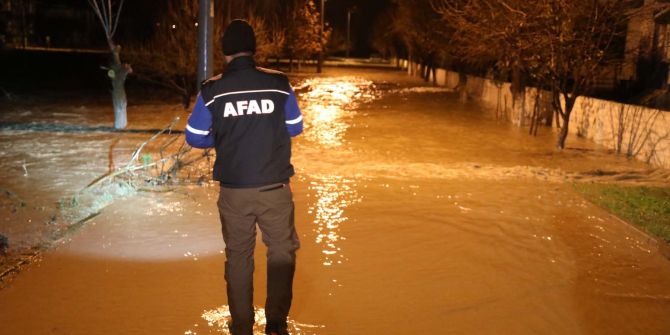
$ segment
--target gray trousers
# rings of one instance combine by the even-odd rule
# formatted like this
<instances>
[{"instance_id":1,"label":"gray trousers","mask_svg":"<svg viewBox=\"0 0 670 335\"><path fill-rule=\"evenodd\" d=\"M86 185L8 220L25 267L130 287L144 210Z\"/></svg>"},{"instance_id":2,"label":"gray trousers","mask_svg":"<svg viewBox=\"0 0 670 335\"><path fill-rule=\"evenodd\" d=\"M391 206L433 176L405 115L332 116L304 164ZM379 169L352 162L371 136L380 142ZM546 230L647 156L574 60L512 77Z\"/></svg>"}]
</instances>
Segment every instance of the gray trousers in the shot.
<instances>
[{"instance_id":1,"label":"gray trousers","mask_svg":"<svg viewBox=\"0 0 670 335\"><path fill-rule=\"evenodd\" d=\"M232 319L230 330L233 335L252 335L254 322L253 289L254 251L256 240L256 223L260 227L263 242L267 247L267 295L265 310L267 322L266 333L273 331L279 334L286 334L287 319L292 299L292 286L295 267L295 252L300 246L294 223L294 205L289 184L278 183L257 188L231 188L221 187L218 203L226 254L225 277L227 284L227 293Z\"/></svg>"}]
</instances>

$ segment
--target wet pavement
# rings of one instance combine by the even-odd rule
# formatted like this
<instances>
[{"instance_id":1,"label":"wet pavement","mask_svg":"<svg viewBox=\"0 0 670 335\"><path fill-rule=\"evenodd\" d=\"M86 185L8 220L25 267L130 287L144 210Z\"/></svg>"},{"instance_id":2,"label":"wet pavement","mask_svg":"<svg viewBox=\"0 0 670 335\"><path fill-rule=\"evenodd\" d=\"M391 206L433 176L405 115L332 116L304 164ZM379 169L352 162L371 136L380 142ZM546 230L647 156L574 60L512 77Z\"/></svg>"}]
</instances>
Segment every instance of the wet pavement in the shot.
<instances>
[{"instance_id":1,"label":"wet pavement","mask_svg":"<svg viewBox=\"0 0 670 335\"><path fill-rule=\"evenodd\" d=\"M545 129L537 138L498 119L475 103L459 104L456 95L393 72L331 70L326 76L293 80L305 118L305 133L294 141L296 222L301 240L290 325L295 334L670 334L670 263L647 236L586 201L571 189L573 181L591 180L594 170L644 174L648 167L613 155L573 136L569 138L569 149L561 153L553 151L555 134ZM168 193L142 193L114 202L80 232L44 255L42 261L26 269L0 292L1 334L226 334L227 311L223 273L223 246L215 204L217 185L181 186ZM256 254L255 305L264 305L264 248L259 240ZM261 325L263 310L256 312Z\"/></svg>"}]
</instances>

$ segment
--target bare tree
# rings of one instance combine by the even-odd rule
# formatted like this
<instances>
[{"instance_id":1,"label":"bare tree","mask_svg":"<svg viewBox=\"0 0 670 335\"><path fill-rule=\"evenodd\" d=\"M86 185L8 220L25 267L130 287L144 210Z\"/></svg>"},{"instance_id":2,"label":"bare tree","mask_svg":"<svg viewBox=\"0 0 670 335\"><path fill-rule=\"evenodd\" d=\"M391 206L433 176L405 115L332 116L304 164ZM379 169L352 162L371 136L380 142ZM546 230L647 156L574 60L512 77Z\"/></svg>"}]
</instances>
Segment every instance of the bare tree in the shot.
<instances>
[{"instance_id":1,"label":"bare tree","mask_svg":"<svg viewBox=\"0 0 670 335\"><path fill-rule=\"evenodd\" d=\"M623 59L626 25L631 16L636 14L636 0L601 0L593 1L547 0L530 1L520 0L432 0L433 8L443 16L444 22L456 30L454 37L458 42L460 58L493 62L498 69L511 72L513 85L522 91L524 84L518 84L524 74L537 85L550 91L552 96L552 106L561 124L556 148L563 149L568 134L570 118L577 98L590 92L596 79L606 70Z\"/></svg>"},{"instance_id":2,"label":"bare tree","mask_svg":"<svg viewBox=\"0 0 670 335\"><path fill-rule=\"evenodd\" d=\"M433 8L442 15L443 22L452 29L451 39L454 46L450 51L463 64L477 68L486 68L492 70L495 77L502 78L511 78L511 92L513 96L513 103L516 108L522 108L525 90L525 79L527 75L528 68L532 66L529 62L534 55L533 44L529 42L538 29L535 25L543 23L535 19L537 7L534 3L518 0L512 0L513 7L506 2L494 0L462 0L458 1L448 0L432 0Z\"/></svg>"},{"instance_id":3,"label":"bare tree","mask_svg":"<svg viewBox=\"0 0 670 335\"><path fill-rule=\"evenodd\" d=\"M150 82L168 89L180 95L184 108L188 108L197 88L197 29L199 0L170 0L164 10L152 36L147 42L130 46L129 56L135 65L135 73L140 80ZM247 19L254 29L257 41L256 59L261 63L265 63L269 57L278 57L282 50L285 37L283 30L272 27L263 19L250 12ZM217 38L215 44L219 46L214 48L214 62L219 70L223 68L224 59L220 44L220 39ZM213 36L222 36L224 28L222 20L215 20Z\"/></svg>"},{"instance_id":4,"label":"bare tree","mask_svg":"<svg viewBox=\"0 0 670 335\"><path fill-rule=\"evenodd\" d=\"M637 1L619 0L576 2L565 0L552 2L545 4L546 17L553 20L552 24L545 27L538 44L544 48L538 48L536 77L546 83L552 94L553 106L561 121L557 147L563 150L568 133L570 117L578 97L590 93L596 80L609 68L618 67L624 58L625 48L625 38L627 23L631 17L640 13L641 8L637 6Z\"/></svg>"},{"instance_id":5,"label":"bare tree","mask_svg":"<svg viewBox=\"0 0 670 335\"><path fill-rule=\"evenodd\" d=\"M112 83L112 90L113 106L115 118L114 125L116 129L124 129L127 125L127 99L125 89L125 81L128 75L133 72L130 64L122 63L120 56L121 46L115 43L113 39L118 26L120 14L125 0L88 0L88 1L99 20L105 33L106 40L111 53L111 59L109 67L105 68Z\"/></svg>"},{"instance_id":6,"label":"bare tree","mask_svg":"<svg viewBox=\"0 0 670 335\"><path fill-rule=\"evenodd\" d=\"M153 83L178 93L182 97L183 108L188 108L192 97L196 91L197 81L197 60L198 26L197 28L199 1L195 0L182 1L178 0L169 0L162 13L151 38L148 41L130 46L129 56L135 65L137 77L141 80ZM213 63L223 65L223 57L219 49L215 48ZM222 24L219 20L215 20L218 24L214 24L214 36L221 36Z\"/></svg>"}]
</instances>

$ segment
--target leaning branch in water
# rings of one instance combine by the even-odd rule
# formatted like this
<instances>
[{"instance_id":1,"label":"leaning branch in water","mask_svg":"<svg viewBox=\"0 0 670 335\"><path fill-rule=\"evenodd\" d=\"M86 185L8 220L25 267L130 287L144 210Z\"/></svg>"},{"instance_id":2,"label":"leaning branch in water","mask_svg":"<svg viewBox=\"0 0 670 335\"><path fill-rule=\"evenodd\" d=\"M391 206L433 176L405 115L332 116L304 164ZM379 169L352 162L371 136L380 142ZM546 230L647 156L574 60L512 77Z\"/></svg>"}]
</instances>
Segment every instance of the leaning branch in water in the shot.
<instances>
[{"instance_id":1,"label":"leaning branch in water","mask_svg":"<svg viewBox=\"0 0 670 335\"><path fill-rule=\"evenodd\" d=\"M140 145L134 152L126 167L130 167L138 158L141 152L147 144L155 139L162 134L166 133L170 134L172 130L172 129L175 125L180 119L180 117L176 117L167 127L158 132L152 136L147 140Z\"/></svg>"},{"instance_id":2,"label":"leaning branch in water","mask_svg":"<svg viewBox=\"0 0 670 335\"><path fill-rule=\"evenodd\" d=\"M173 126L181 119L177 116L167 127L160 130L138 146L134 151L131 158L126 166L101 176L94 180L76 194L81 194L90 189L104 182L112 179L118 176L138 170L157 165L157 163L172 158L173 155L152 163L137 165L133 165L146 145L165 133L171 134Z\"/></svg>"}]
</instances>

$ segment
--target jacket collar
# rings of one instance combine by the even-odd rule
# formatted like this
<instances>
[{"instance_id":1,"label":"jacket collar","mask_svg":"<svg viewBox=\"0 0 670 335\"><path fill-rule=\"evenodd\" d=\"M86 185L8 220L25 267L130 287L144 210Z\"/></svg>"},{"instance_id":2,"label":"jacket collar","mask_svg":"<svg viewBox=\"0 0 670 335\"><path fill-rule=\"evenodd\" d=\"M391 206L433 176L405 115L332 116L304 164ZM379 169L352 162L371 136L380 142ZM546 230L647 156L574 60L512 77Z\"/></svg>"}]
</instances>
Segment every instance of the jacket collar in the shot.
<instances>
[{"instance_id":1,"label":"jacket collar","mask_svg":"<svg viewBox=\"0 0 670 335\"><path fill-rule=\"evenodd\" d=\"M253 56L240 56L235 58L228 64L226 68L226 72L228 72L243 69L251 68L255 68L256 66Z\"/></svg>"}]
</instances>

